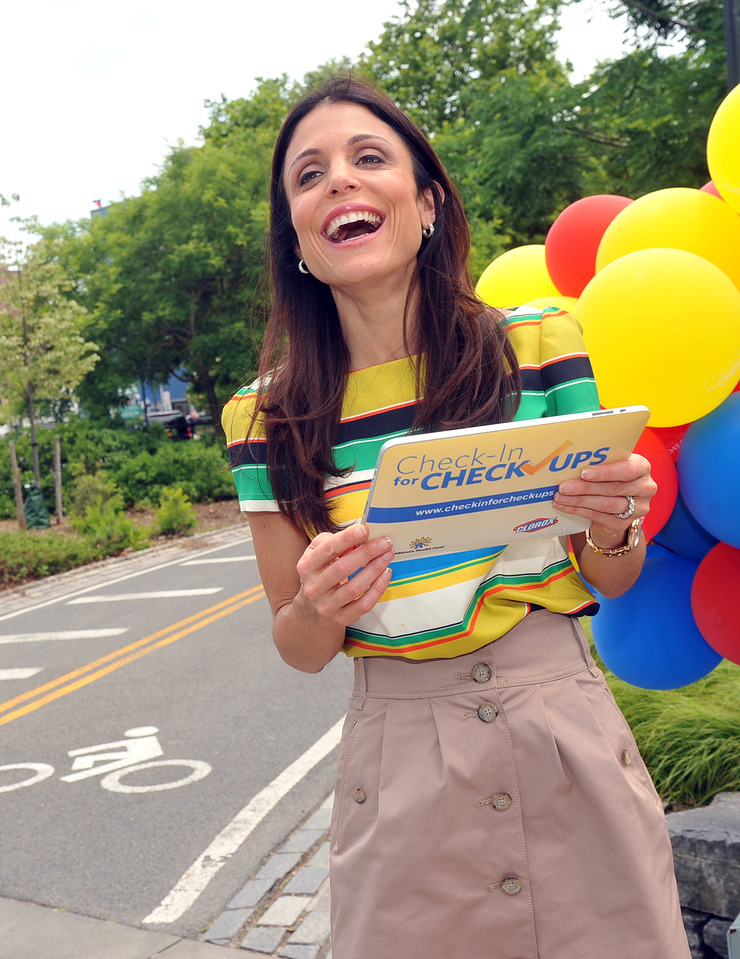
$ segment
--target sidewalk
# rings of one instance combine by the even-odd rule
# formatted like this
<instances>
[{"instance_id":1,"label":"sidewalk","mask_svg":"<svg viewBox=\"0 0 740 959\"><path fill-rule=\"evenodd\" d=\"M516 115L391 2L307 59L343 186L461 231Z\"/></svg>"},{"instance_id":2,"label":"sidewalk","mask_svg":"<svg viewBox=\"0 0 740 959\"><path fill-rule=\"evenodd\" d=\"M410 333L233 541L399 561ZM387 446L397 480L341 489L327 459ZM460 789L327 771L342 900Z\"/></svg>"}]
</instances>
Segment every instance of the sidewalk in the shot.
<instances>
[{"instance_id":1,"label":"sidewalk","mask_svg":"<svg viewBox=\"0 0 740 959\"><path fill-rule=\"evenodd\" d=\"M331 959L329 900L329 831L333 796L329 796L319 809L308 818L267 860L202 936L205 942L226 946L239 945L242 955L257 959Z\"/></svg>"},{"instance_id":2,"label":"sidewalk","mask_svg":"<svg viewBox=\"0 0 740 959\"><path fill-rule=\"evenodd\" d=\"M245 959L331 959L329 914L328 833L332 802L331 795L281 846L277 847L255 875L251 877L197 942L164 933L123 926L29 903L0 898L0 959L224 959L234 951Z\"/></svg>"}]
</instances>

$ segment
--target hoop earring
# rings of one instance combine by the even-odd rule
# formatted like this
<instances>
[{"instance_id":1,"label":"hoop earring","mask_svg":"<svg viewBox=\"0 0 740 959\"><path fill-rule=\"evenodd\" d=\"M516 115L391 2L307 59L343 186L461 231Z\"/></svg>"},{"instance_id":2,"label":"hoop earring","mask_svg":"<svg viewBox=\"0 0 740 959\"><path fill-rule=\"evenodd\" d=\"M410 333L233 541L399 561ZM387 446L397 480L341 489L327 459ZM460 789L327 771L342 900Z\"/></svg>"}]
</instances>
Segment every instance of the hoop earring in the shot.
<instances>
[{"instance_id":1,"label":"hoop earring","mask_svg":"<svg viewBox=\"0 0 740 959\"><path fill-rule=\"evenodd\" d=\"M298 264L298 268L301 273L306 275L310 275L310 271L306 267L304 260L299 259Z\"/></svg>"},{"instance_id":2,"label":"hoop earring","mask_svg":"<svg viewBox=\"0 0 740 959\"><path fill-rule=\"evenodd\" d=\"M431 222L427 225L426 229L422 229L422 233L425 239L429 239L433 234L435 229L434 224Z\"/></svg>"}]
</instances>

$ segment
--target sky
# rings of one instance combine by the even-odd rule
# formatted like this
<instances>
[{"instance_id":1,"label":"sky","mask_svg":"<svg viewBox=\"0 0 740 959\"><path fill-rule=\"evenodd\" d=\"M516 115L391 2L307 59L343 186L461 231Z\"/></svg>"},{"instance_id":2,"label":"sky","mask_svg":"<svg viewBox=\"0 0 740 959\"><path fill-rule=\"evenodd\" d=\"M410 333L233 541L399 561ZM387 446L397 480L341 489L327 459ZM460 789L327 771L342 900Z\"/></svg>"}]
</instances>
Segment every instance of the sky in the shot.
<instances>
[{"instance_id":1,"label":"sky","mask_svg":"<svg viewBox=\"0 0 740 959\"><path fill-rule=\"evenodd\" d=\"M347 0L131 0L19 0L3 8L2 78L4 91L0 129L0 196L20 195L20 202L0 210L0 234L12 239L21 238L8 216L37 216L42 224L86 217L98 199L104 204L139 193L142 180L156 173L172 145L198 143L198 128L208 124L206 101L250 96L257 79L286 75L297 80L327 60L357 56L401 10L398 0L352 3ZM571 60L576 78L586 75L596 61L619 56L624 47L623 31L605 16L606 0L584 0L566 11L560 44L561 58Z\"/></svg>"}]
</instances>

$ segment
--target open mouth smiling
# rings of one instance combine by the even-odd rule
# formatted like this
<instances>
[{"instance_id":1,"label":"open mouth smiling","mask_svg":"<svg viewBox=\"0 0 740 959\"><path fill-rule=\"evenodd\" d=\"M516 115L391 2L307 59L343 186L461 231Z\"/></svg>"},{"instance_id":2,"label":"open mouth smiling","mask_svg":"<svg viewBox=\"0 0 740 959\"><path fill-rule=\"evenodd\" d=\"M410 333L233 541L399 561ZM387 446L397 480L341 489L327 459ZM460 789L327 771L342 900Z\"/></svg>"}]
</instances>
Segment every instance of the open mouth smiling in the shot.
<instances>
[{"instance_id":1,"label":"open mouth smiling","mask_svg":"<svg viewBox=\"0 0 740 959\"><path fill-rule=\"evenodd\" d=\"M348 213L344 213L333 218L327 226L325 232L328 239L334 243L341 243L374 233L381 225L384 218L377 214L369 211L353 211Z\"/></svg>"}]
</instances>

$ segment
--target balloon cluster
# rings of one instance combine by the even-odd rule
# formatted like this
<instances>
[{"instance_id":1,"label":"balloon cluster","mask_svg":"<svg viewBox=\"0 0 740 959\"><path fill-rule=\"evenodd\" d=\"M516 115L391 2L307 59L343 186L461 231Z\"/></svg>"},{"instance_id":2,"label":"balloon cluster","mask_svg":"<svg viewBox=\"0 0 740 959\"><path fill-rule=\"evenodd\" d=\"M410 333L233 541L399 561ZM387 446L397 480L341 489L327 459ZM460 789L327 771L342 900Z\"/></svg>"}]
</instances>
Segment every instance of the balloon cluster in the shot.
<instances>
[{"instance_id":1,"label":"balloon cluster","mask_svg":"<svg viewBox=\"0 0 740 959\"><path fill-rule=\"evenodd\" d=\"M712 121L707 140L707 161L712 180L700 190L677 187L659 190L635 199L614 195L587 196L566 207L555 220L543 243L514 248L495 259L481 275L476 292L485 302L500 307L524 303L568 309L581 323L603 406L645 405L652 411L649 424L635 449L649 460L659 489L643 528L650 545L639 581L622 598L601 600L601 610L593 621L594 642L607 667L623 680L643 688L666 689L686 685L708 674L724 658L740 664L740 265L740 85L724 99Z\"/></svg>"}]
</instances>

